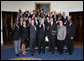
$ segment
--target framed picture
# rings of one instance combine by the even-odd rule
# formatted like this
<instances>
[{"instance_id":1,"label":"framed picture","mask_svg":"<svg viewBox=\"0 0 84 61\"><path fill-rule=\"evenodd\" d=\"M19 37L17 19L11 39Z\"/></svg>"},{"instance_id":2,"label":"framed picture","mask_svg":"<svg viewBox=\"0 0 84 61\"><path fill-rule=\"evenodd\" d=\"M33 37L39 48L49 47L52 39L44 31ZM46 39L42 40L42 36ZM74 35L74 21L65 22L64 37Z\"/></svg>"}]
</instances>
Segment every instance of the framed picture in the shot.
<instances>
[{"instance_id":1,"label":"framed picture","mask_svg":"<svg viewBox=\"0 0 84 61\"><path fill-rule=\"evenodd\" d=\"M48 11L50 12L51 10L50 11L51 7L51 4L49 3L42 3L36 2L35 5L35 10L37 11L39 9L44 9L45 12Z\"/></svg>"}]
</instances>

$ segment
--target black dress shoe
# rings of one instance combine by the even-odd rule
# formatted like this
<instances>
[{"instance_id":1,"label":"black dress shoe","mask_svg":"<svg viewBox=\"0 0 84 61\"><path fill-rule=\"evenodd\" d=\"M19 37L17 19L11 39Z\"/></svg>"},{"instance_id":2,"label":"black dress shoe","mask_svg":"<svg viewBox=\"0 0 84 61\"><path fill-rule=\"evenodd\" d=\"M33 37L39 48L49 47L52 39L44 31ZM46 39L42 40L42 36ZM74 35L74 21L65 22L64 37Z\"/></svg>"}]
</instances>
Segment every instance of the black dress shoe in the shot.
<instances>
[{"instance_id":1,"label":"black dress shoe","mask_svg":"<svg viewBox=\"0 0 84 61\"><path fill-rule=\"evenodd\" d=\"M41 54L41 52L38 52L38 54Z\"/></svg>"},{"instance_id":2,"label":"black dress shoe","mask_svg":"<svg viewBox=\"0 0 84 61\"><path fill-rule=\"evenodd\" d=\"M70 56L72 53L69 53Z\"/></svg>"},{"instance_id":3,"label":"black dress shoe","mask_svg":"<svg viewBox=\"0 0 84 61\"><path fill-rule=\"evenodd\" d=\"M67 50L64 52L68 52L68 50Z\"/></svg>"},{"instance_id":4,"label":"black dress shoe","mask_svg":"<svg viewBox=\"0 0 84 61\"><path fill-rule=\"evenodd\" d=\"M32 54L30 55L34 56L34 54Z\"/></svg>"},{"instance_id":5,"label":"black dress shoe","mask_svg":"<svg viewBox=\"0 0 84 61\"><path fill-rule=\"evenodd\" d=\"M60 56L62 53L63 52L60 52Z\"/></svg>"},{"instance_id":6,"label":"black dress shoe","mask_svg":"<svg viewBox=\"0 0 84 61\"><path fill-rule=\"evenodd\" d=\"M41 52L44 54L45 54L45 51Z\"/></svg>"},{"instance_id":7,"label":"black dress shoe","mask_svg":"<svg viewBox=\"0 0 84 61\"><path fill-rule=\"evenodd\" d=\"M19 56L19 54L16 54L16 56Z\"/></svg>"}]
</instances>

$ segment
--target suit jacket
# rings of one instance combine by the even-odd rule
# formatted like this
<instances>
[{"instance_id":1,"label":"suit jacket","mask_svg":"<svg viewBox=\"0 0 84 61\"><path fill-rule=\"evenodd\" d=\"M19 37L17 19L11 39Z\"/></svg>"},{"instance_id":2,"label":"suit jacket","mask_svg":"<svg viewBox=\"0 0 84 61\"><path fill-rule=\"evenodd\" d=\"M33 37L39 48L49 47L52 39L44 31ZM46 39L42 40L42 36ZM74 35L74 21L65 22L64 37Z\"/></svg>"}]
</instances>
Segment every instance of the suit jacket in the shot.
<instances>
[{"instance_id":1,"label":"suit jacket","mask_svg":"<svg viewBox=\"0 0 84 61\"><path fill-rule=\"evenodd\" d=\"M47 22L47 19L45 22L45 31L46 35L49 35L49 26L50 22Z\"/></svg>"},{"instance_id":2,"label":"suit jacket","mask_svg":"<svg viewBox=\"0 0 84 61\"><path fill-rule=\"evenodd\" d=\"M22 34L22 29L23 27L19 21L20 33L20 38Z\"/></svg>"},{"instance_id":3,"label":"suit jacket","mask_svg":"<svg viewBox=\"0 0 84 61\"><path fill-rule=\"evenodd\" d=\"M35 39L36 37L36 31L34 26L32 25L30 25L30 39Z\"/></svg>"},{"instance_id":4,"label":"suit jacket","mask_svg":"<svg viewBox=\"0 0 84 61\"><path fill-rule=\"evenodd\" d=\"M22 38L27 38L28 36L28 32L27 34L28 30L27 27L23 27L22 30Z\"/></svg>"},{"instance_id":5,"label":"suit jacket","mask_svg":"<svg viewBox=\"0 0 84 61\"><path fill-rule=\"evenodd\" d=\"M36 26L37 30L38 30L40 22L39 24L39 20L37 20L38 24L37 25L35 21L34 25Z\"/></svg>"},{"instance_id":6,"label":"suit jacket","mask_svg":"<svg viewBox=\"0 0 84 61\"><path fill-rule=\"evenodd\" d=\"M19 25L16 26L15 24L15 27L13 31L13 40L19 40L20 34L20 29Z\"/></svg>"},{"instance_id":7,"label":"suit jacket","mask_svg":"<svg viewBox=\"0 0 84 61\"><path fill-rule=\"evenodd\" d=\"M68 29L68 34L67 32L68 37L74 37L75 33L75 26L73 22L68 28L67 31Z\"/></svg>"},{"instance_id":8,"label":"suit jacket","mask_svg":"<svg viewBox=\"0 0 84 61\"><path fill-rule=\"evenodd\" d=\"M58 16L57 17L57 14L55 18L54 19L54 15L52 16L54 21L56 17L56 21Z\"/></svg>"},{"instance_id":9,"label":"suit jacket","mask_svg":"<svg viewBox=\"0 0 84 61\"><path fill-rule=\"evenodd\" d=\"M28 21L26 22L28 31L27 34L28 32L28 39L30 36L30 24L32 24Z\"/></svg>"},{"instance_id":10,"label":"suit jacket","mask_svg":"<svg viewBox=\"0 0 84 61\"><path fill-rule=\"evenodd\" d=\"M42 24L40 28L39 26L38 36L38 40L39 39L45 38L45 28L44 30L45 26L45 23L44 25L44 29Z\"/></svg>"},{"instance_id":11,"label":"suit jacket","mask_svg":"<svg viewBox=\"0 0 84 61\"><path fill-rule=\"evenodd\" d=\"M64 22L68 19L65 19L62 15L63 26L64 24Z\"/></svg>"},{"instance_id":12,"label":"suit jacket","mask_svg":"<svg viewBox=\"0 0 84 61\"><path fill-rule=\"evenodd\" d=\"M53 22L53 23L52 27L50 22L49 24L49 35L57 35L57 27L56 23Z\"/></svg>"}]
</instances>

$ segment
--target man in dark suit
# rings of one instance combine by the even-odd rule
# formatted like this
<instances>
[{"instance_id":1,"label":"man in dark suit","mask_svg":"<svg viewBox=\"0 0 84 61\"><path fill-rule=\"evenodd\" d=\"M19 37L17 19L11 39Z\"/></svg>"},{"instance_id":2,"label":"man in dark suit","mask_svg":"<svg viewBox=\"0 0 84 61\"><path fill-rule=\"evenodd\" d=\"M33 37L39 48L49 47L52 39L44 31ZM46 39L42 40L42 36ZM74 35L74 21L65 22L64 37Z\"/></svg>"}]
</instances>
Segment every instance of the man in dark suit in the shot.
<instances>
[{"instance_id":1,"label":"man in dark suit","mask_svg":"<svg viewBox=\"0 0 84 61\"><path fill-rule=\"evenodd\" d=\"M36 37L36 26L34 24L34 20L32 19L30 27L30 47L31 55L34 55L34 50Z\"/></svg>"},{"instance_id":2,"label":"man in dark suit","mask_svg":"<svg viewBox=\"0 0 84 61\"><path fill-rule=\"evenodd\" d=\"M72 54L73 50L73 40L75 33L75 26L71 19L71 16L68 16L69 26L68 24L67 32L66 43L69 54Z\"/></svg>"},{"instance_id":3,"label":"man in dark suit","mask_svg":"<svg viewBox=\"0 0 84 61\"><path fill-rule=\"evenodd\" d=\"M18 24L19 24L19 20L18 22L17 20L13 30L13 36L14 44L15 52L16 56L19 56L20 50L20 48L21 40L19 40L20 38L20 28Z\"/></svg>"},{"instance_id":4,"label":"man in dark suit","mask_svg":"<svg viewBox=\"0 0 84 61\"><path fill-rule=\"evenodd\" d=\"M37 29L36 32L36 36L38 36L38 34L39 22L37 15L35 18L35 22L34 25L35 25ZM38 46L38 37L36 37L36 46Z\"/></svg>"},{"instance_id":5,"label":"man in dark suit","mask_svg":"<svg viewBox=\"0 0 84 61\"><path fill-rule=\"evenodd\" d=\"M58 21L57 20L57 14L55 10L53 17L52 15L54 22Z\"/></svg>"},{"instance_id":6,"label":"man in dark suit","mask_svg":"<svg viewBox=\"0 0 84 61\"><path fill-rule=\"evenodd\" d=\"M41 52L42 49L42 51L45 55L45 28L44 19L41 19L41 24L39 25L38 38L38 50L39 50L38 54L42 53Z\"/></svg>"},{"instance_id":7,"label":"man in dark suit","mask_svg":"<svg viewBox=\"0 0 84 61\"><path fill-rule=\"evenodd\" d=\"M66 16L64 11L62 14L62 18L61 18L63 22L63 26L66 20Z\"/></svg>"},{"instance_id":8,"label":"man in dark suit","mask_svg":"<svg viewBox=\"0 0 84 61\"><path fill-rule=\"evenodd\" d=\"M57 31L57 27L56 23L53 22L53 18L51 16L50 20L49 29L49 51L52 51L52 54L54 54L55 42Z\"/></svg>"},{"instance_id":9,"label":"man in dark suit","mask_svg":"<svg viewBox=\"0 0 84 61\"><path fill-rule=\"evenodd\" d=\"M49 34L49 28L50 20L48 16L45 22L45 31L46 29L45 33L46 31L46 36L50 35Z\"/></svg>"},{"instance_id":10,"label":"man in dark suit","mask_svg":"<svg viewBox=\"0 0 84 61\"><path fill-rule=\"evenodd\" d=\"M20 39L21 41L22 34L23 22L23 16L21 16L20 19L19 23L20 31ZM21 43L22 45L22 42Z\"/></svg>"},{"instance_id":11,"label":"man in dark suit","mask_svg":"<svg viewBox=\"0 0 84 61\"><path fill-rule=\"evenodd\" d=\"M29 15L27 22L26 20L27 25L28 33L27 31L28 35L26 45L26 47L28 47L30 43L30 27L31 21L31 17Z\"/></svg>"}]
</instances>

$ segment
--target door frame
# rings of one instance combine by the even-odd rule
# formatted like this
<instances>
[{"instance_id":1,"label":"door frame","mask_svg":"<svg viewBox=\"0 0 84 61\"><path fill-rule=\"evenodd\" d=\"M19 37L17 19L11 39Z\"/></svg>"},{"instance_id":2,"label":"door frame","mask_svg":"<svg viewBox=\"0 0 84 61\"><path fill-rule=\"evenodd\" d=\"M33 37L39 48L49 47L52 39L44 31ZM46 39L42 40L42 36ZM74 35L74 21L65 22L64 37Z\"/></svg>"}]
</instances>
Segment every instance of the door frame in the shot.
<instances>
[{"instance_id":1,"label":"door frame","mask_svg":"<svg viewBox=\"0 0 84 61\"><path fill-rule=\"evenodd\" d=\"M9 42L5 42L4 39L5 41L4 36L5 33L4 32L4 23L3 14L6 15L3 13L10 13L11 17L12 24L13 26L13 13L17 13L18 12L6 11L1 11L2 13L2 35L3 39L3 45L5 45L9 43L12 44L13 42L14 41Z\"/></svg>"},{"instance_id":2,"label":"door frame","mask_svg":"<svg viewBox=\"0 0 84 61\"><path fill-rule=\"evenodd\" d=\"M73 16L71 15L77 13L79 13L77 14L82 13L84 12L82 11L72 11L74 12L69 12L69 15ZM79 39L77 39L73 41L77 41L78 45L80 40L82 44L83 40L83 35L81 32L82 38L81 36L82 39L77 40ZM83 23L82 24L82 31L83 33ZM77 20L76 22L78 23ZM83 18L82 21L83 22ZM78 26L78 25L77 24L77 26ZM76 28L77 28L77 27L76 26ZM76 36L76 38L77 38L77 37Z\"/></svg>"}]
</instances>

